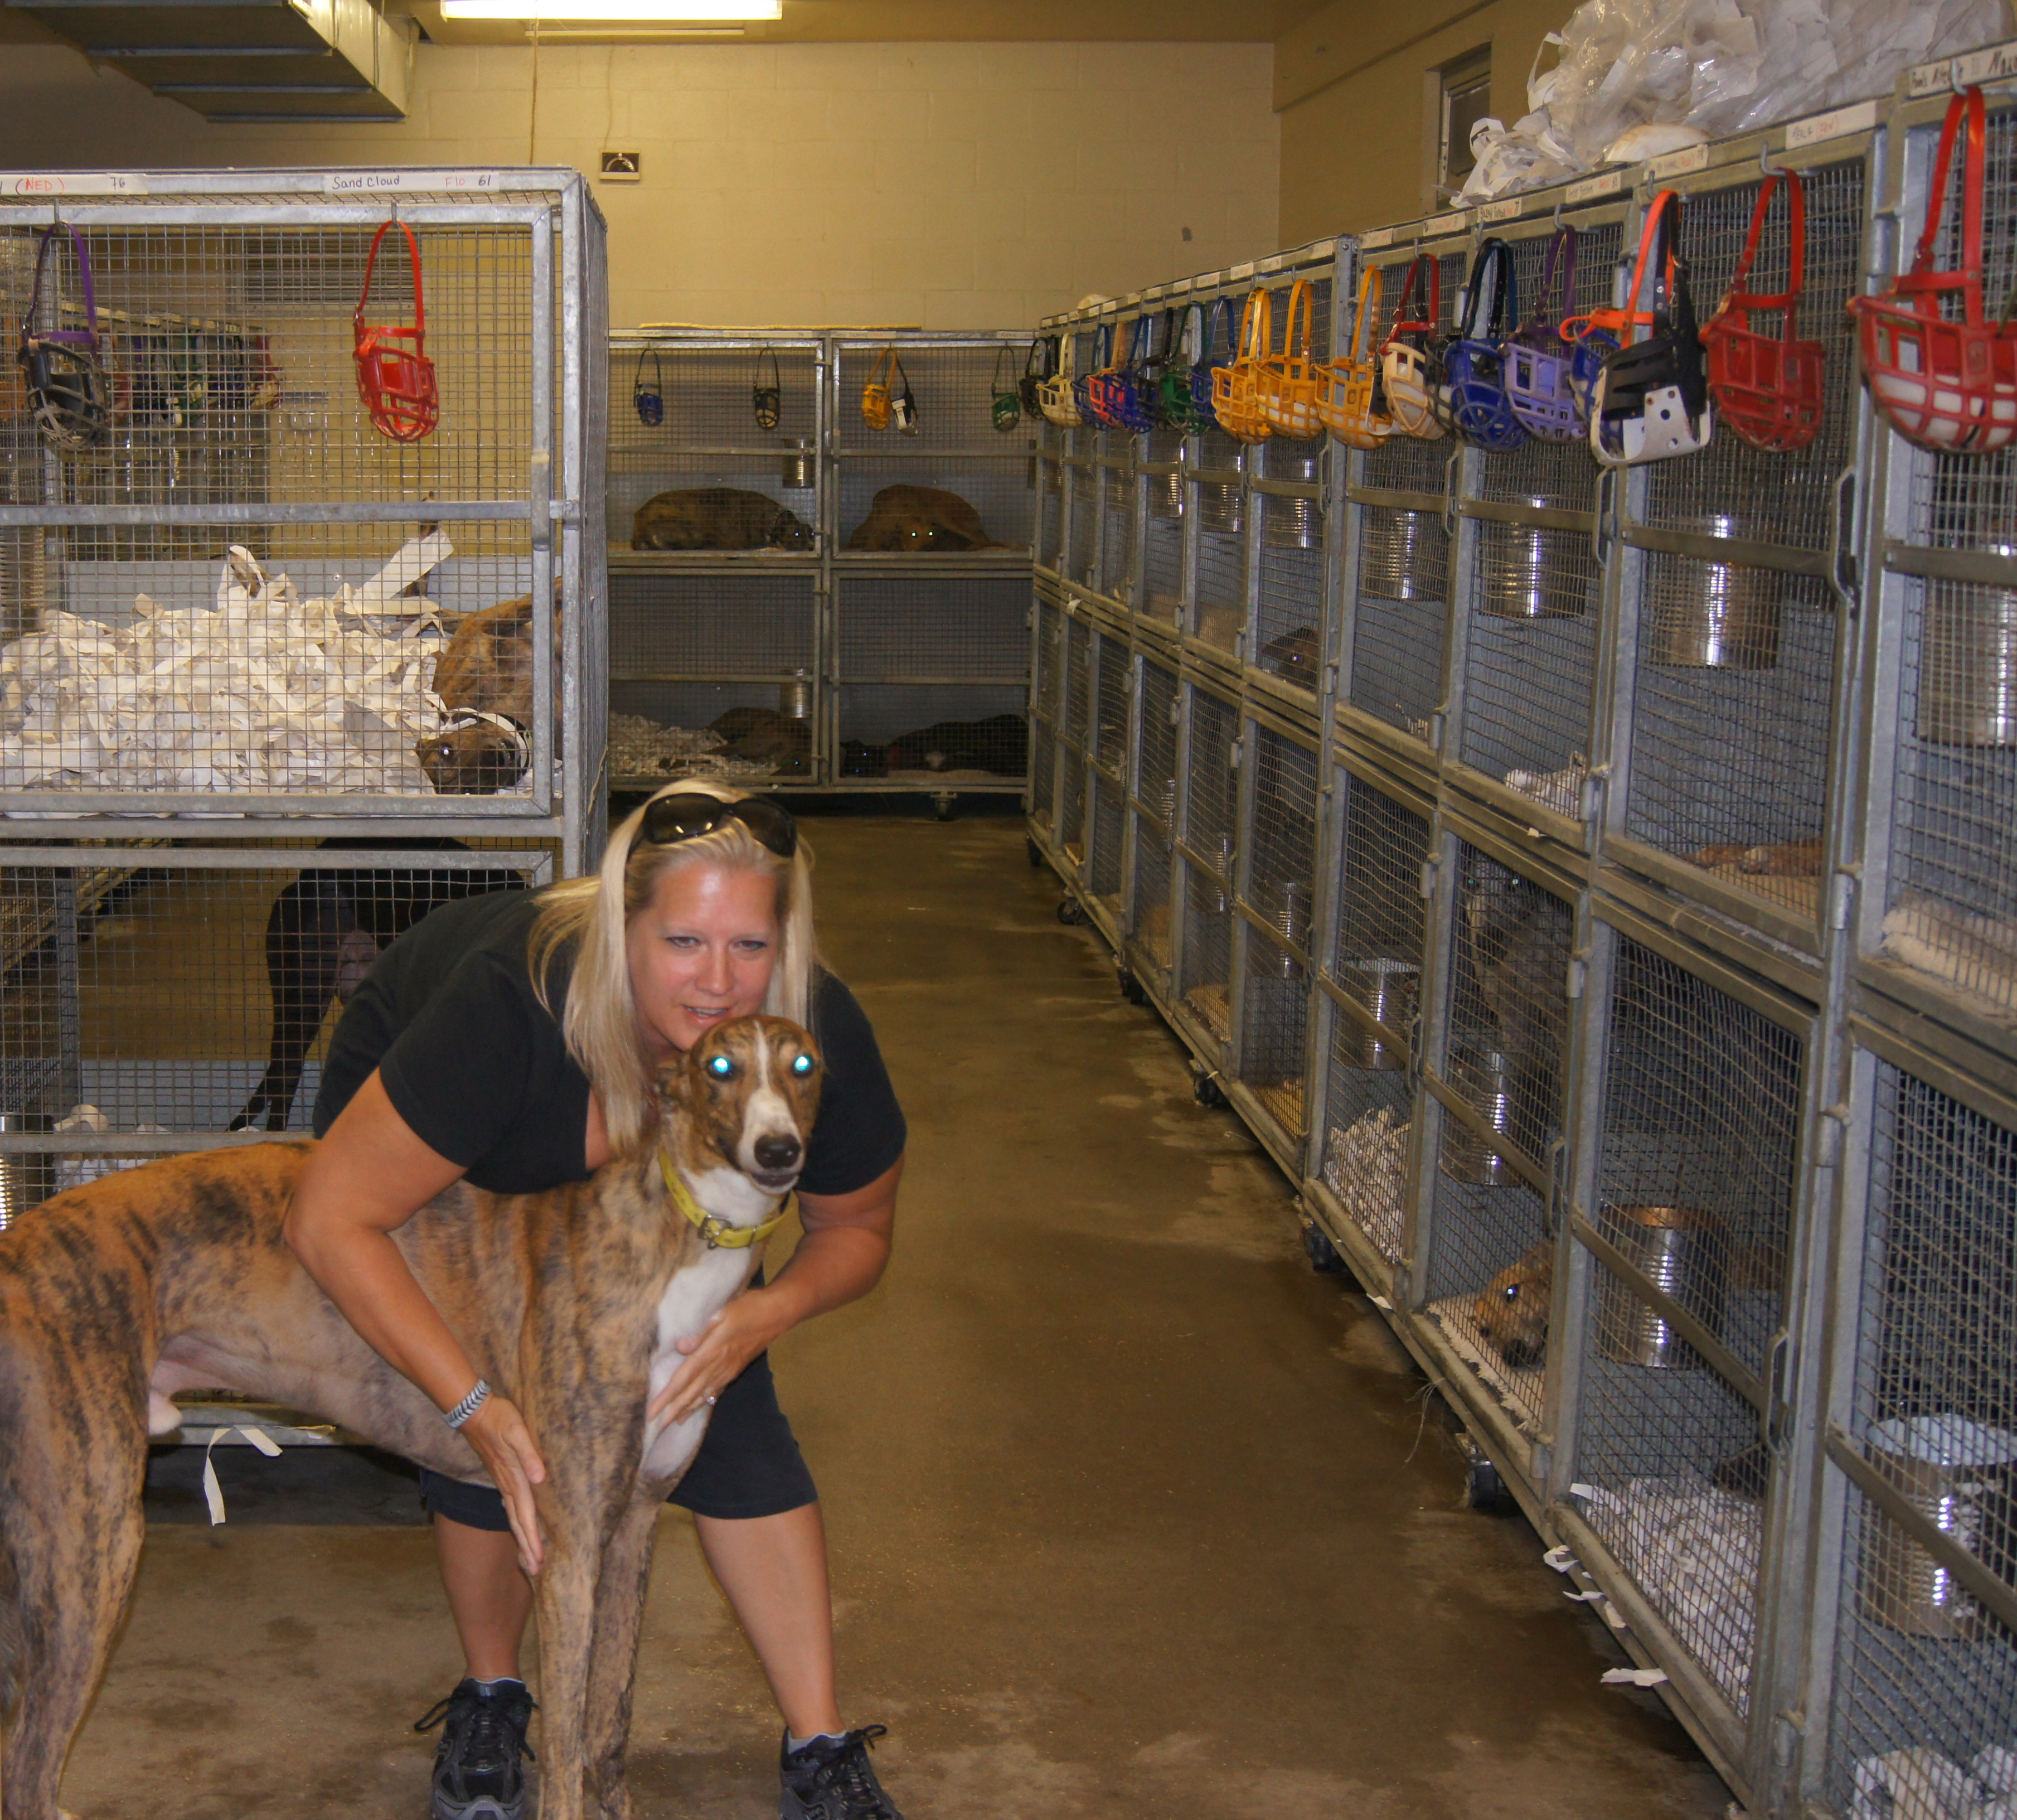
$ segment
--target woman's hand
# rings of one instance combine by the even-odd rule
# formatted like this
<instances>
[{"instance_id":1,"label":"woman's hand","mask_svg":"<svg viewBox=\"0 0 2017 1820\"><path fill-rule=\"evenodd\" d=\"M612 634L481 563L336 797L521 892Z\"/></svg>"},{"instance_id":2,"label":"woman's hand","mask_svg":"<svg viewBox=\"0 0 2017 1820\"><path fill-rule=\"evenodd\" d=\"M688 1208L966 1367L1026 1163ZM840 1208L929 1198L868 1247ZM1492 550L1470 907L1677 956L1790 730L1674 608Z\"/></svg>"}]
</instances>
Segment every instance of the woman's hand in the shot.
<instances>
[{"instance_id":1,"label":"woman's hand","mask_svg":"<svg viewBox=\"0 0 2017 1820\"><path fill-rule=\"evenodd\" d=\"M547 1472L521 1412L511 1401L493 1392L459 1431L474 1449L502 1497L518 1549L520 1565L529 1577L536 1576L543 1562L543 1543L532 1487L545 1481Z\"/></svg>"},{"instance_id":2,"label":"woman's hand","mask_svg":"<svg viewBox=\"0 0 2017 1820\"><path fill-rule=\"evenodd\" d=\"M663 1417L676 1423L702 1410L792 1323L782 1316L774 1293L767 1288L750 1291L731 1302L695 1334L680 1338L675 1344L685 1360L648 1408L648 1421Z\"/></svg>"}]
</instances>

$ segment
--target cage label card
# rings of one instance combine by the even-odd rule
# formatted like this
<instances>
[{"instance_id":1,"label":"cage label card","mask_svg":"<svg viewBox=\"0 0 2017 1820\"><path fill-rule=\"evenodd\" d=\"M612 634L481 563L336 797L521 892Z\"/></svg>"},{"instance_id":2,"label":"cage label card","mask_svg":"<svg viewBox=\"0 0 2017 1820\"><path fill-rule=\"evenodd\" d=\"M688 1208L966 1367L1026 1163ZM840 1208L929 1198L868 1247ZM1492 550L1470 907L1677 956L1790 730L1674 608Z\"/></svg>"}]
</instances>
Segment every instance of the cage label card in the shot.
<instances>
[{"instance_id":1,"label":"cage label card","mask_svg":"<svg viewBox=\"0 0 2017 1820\"><path fill-rule=\"evenodd\" d=\"M0 194L29 199L67 196L146 196L150 193L147 179L140 174L114 172L38 172L0 173Z\"/></svg>"},{"instance_id":2,"label":"cage label card","mask_svg":"<svg viewBox=\"0 0 2017 1820\"><path fill-rule=\"evenodd\" d=\"M495 170L471 168L448 170L333 171L323 174L324 193L334 195L494 192L507 188L503 172Z\"/></svg>"},{"instance_id":3,"label":"cage label card","mask_svg":"<svg viewBox=\"0 0 2017 1820\"><path fill-rule=\"evenodd\" d=\"M2007 81L2017 75L2017 42L2007 42L1955 56L1952 60L1950 85L1954 86L1985 85Z\"/></svg>"},{"instance_id":4,"label":"cage label card","mask_svg":"<svg viewBox=\"0 0 2017 1820\"><path fill-rule=\"evenodd\" d=\"M1684 148L1652 159L1650 167L1651 175L1655 181L1701 171L1707 168L1709 159L1709 146L1705 143Z\"/></svg>"},{"instance_id":5,"label":"cage label card","mask_svg":"<svg viewBox=\"0 0 2017 1820\"><path fill-rule=\"evenodd\" d=\"M1565 201L1571 205L1620 193L1625 187L1626 170L1622 168L1568 185L1564 193Z\"/></svg>"},{"instance_id":6,"label":"cage label card","mask_svg":"<svg viewBox=\"0 0 2017 1820\"><path fill-rule=\"evenodd\" d=\"M1786 129L1785 144L1788 150L1795 150L1869 130L1878 123L1878 103L1869 100L1792 122Z\"/></svg>"}]
</instances>

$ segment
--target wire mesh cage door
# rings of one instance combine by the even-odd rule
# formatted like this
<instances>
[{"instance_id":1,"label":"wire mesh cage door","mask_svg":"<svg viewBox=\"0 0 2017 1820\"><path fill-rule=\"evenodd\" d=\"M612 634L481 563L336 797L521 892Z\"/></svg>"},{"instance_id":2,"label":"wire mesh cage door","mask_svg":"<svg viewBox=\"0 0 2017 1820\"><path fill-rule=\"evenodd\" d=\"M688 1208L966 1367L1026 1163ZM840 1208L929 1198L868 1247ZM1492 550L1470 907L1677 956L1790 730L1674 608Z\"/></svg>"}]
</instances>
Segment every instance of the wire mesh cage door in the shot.
<instances>
[{"instance_id":1,"label":"wire mesh cage door","mask_svg":"<svg viewBox=\"0 0 2017 1820\"><path fill-rule=\"evenodd\" d=\"M1340 697L1347 721L1383 736L1421 762L1434 762L1434 717L1444 702L1452 554L1445 522L1452 451L1446 439L1427 439L1395 433L1371 450L1352 452L1349 460ZM1373 294L1376 319L1367 331L1368 346L1377 351L1401 313L1415 248L1362 254L1362 262L1379 274ZM1465 265L1465 244L1437 244L1428 249L1436 260L1444 323L1450 319Z\"/></svg>"},{"instance_id":2,"label":"wire mesh cage door","mask_svg":"<svg viewBox=\"0 0 2017 1820\"><path fill-rule=\"evenodd\" d=\"M1578 911L1572 887L1527 855L1445 813L1439 830L1423 1042L1426 1089L1423 1197L1425 1226L1417 1242L1418 1290L1426 1314L1481 1392L1481 1403L1506 1411L1524 1444L1541 1421L1546 1387L1554 1250L1550 1211L1567 1129L1573 1002L1569 996Z\"/></svg>"},{"instance_id":3,"label":"wire mesh cage door","mask_svg":"<svg viewBox=\"0 0 2017 1820\"><path fill-rule=\"evenodd\" d=\"M1091 746L1088 753L1091 828L1085 888L1088 903L1104 933L1117 946L1124 928L1124 858L1128 820L1126 803L1131 728L1131 676L1132 661L1126 637L1117 629L1100 625L1094 630L1090 655L1093 670Z\"/></svg>"},{"instance_id":4,"label":"wire mesh cage door","mask_svg":"<svg viewBox=\"0 0 2017 1820\"><path fill-rule=\"evenodd\" d=\"M1568 1222L1589 1285L1581 1330L1556 1345L1573 1407L1561 1424L1572 1435L1574 1509L1607 1560L1599 1573L1643 1635L1666 1637L1652 1645L1712 1740L1718 1760L1740 1775L1759 1760L1752 1721L1771 1713L1788 1661L1759 1653L1771 1633L1763 1621L1781 1565L1768 1511L1792 1494L1781 1451L1764 1439L1777 1416L1771 1363L1788 1332L1813 1012L1660 931L1605 909L1591 967L1605 1030L1586 1173L1579 1176Z\"/></svg>"},{"instance_id":5,"label":"wire mesh cage door","mask_svg":"<svg viewBox=\"0 0 2017 1820\"><path fill-rule=\"evenodd\" d=\"M1077 883L1082 876L1087 843L1087 807L1092 729L1091 627L1068 605L1064 614L1063 650L1063 717L1059 729L1058 806L1055 839L1068 881Z\"/></svg>"},{"instance_id":6,"label":"wire mesh cage door","mask_svg":"<svg viewBox=\"0 0 2017 1820\"><path fill-rule=\"evenodd\" d=\"M2017 460L2011 448L1980 456L1918 448L1881 423L1874 440L1871 582L1864 659L1869 710L1857 948L1866 974L1882 988L2010 1054L2009 1019L2017 1007L2017 864L2008 834L2017 811L2017 536L2012 532ZM1961 199L1929 197L1930 167L1947 97L1897 103L1891 120L1886 193L1901 197L1896 237L1903 259L1917 243L1929 208L1940 208L1936 260L1946 270L1961 263ZM2004 222L2017 193L2017 112L2006 93L1988 96L1983 207L1987 222ZM2004 233L1986 235L1983 283L1992 310L2017 276L2017 255Z\"/></svg>"},{"instance_id":7,"label":"wire mesh cage door","mask_svg":"<svg viewBox=\"0 0 2017 1820\"><path fill-rule=\"evenodd\" d=\"M493 890L537 888L554 877L554 851L376 836L328 840L319 847L179 847L157 840L9 848L0 876L0 1224L51 1193L150 1156L217 1145L232 1131L306 1132L334 1021L383 946L437 905Z\"/></svg>"},{"instance_id":8,"label":"wire mesh cage door","mask_svg":"<svg viewBox=\"0 0 2017 1820\"><path fill-rule=\"evenodd\" d=\"M850 786L990 791L1019 789L1027 768L1029 579L1026 574L977 571L921 559L913 566L854 566L835 575L833 644L841 778Z\"/></svg>"},{"instance_id":9,"label":"wire mesh cage door","mask_svg":"<svg viewBox=\"0 0 2017 1820\"><path fill-rule=\"evenodd\" d=\"M1592 747L1605 566L1598 540L1599 471L1582 435L1561 440L1528 432L1514 448L1468 450L1452 469L1464 520L1449 684L1454 720L1445 750L1462 767L1465 789L1511 816L1540 822L1561 838L1584 844L1585 776ZM1627 205L1614 202L1510 226L1498 237L1507 245L1523 338L1558 348L1547 339L1570 307L1609 302Z\"/></svg>"},{"instance_id":10,"label":"wire mesh cage door","mask_svg":"<svg viewBox=\"0 0 2017 1820\"><path fill-rule=\"evenodd\" d=\"M612 551L690 556L717 551L816 562L824 515L822 487L824 344L816 338L707 337L637 332L612 334L608 356L611 423L607 521Z\"/></svg>"},{"instance_id":11,"label":"wire mesh cage door","mask_svg":"<svg viewBox=\"0 0 2017 1820\"><path fill-rule=\"evenodd\" d=\"M1432 800L1333 747L1330 767L1336 863L1327 866L1319 888L1330 900L1321 912L1328 942L1319 972L1324 1070L1323 1133L1315 1150L1317 1177L1343 1219L1359 1232L1387 1273L1406 1255L1409 1145L1416 1099L1412 1063L1416 1055L1427 930L1423 893L1434 808Z\"/></svg>"},{"instance_id":12,"label":"wire mesh cage door","mask_svg":"<svg viewBox=\"0 0 2017 1820\"><path fill-rule=\"evenodd\" d=\"M867 338L835 336L831 344L834 381L832 455L835 467L831 522L836 559L918 554L999 562L1030 558L1037 493L1030 463L1034 431L1019 421L1005 435L995 428L994 379L1004 348L1019 359L1024 345L1016 335L983 336L904 330ZM871 428L863 408L864 393L889 352L903 370L890 387L893 400L900 400L907 385L911 403L908 430L897 415L882 429Z\"/></svg>"},{"instance_id":13,"label":"wire mesh cage door","mask_svg":"<svg viewBox=\"0 0 2017 1820\"><path fill-rule=\"evenodd\" d=\"M1133 871L1129 885L1128 952L1133 972L1153 984L1160 995L1167 1000L1175 969L1172 936L1172 890L1176 876L1175 842L1179 777L1178 726L1182 693L1177 670L1145 655L1137 657L1136 738L1131 772L1135 832Z\"/></svg>"},{"instance_id":14,"label":"wire mesh cage door","mask_svg":"<svg viewBox=\"0 0 2017 1820\"><path fill-rule=\"evenodd\" d=\"M0 398L10 465L0 566L23 580L9 654L25 722L0 776L10 810L213 811L221 795L244 814L341 813L561 832L580 858L601 836L583 812L601 767L601 706L575 699L585 657L598 655L601 531L565 515L602 471L603 313L601 223L576 175L528 171L475 199L415 191L396 197L400 253L377 261L367 311L375 323L426 321L426 359L400 368L433 401L410 422L389 404L382 361L362 392L353 315L388 206L330 199L319 174L152 173L143 194L77 208L40 308L81 328L92 305L114 313L99 327L107 384L104 421L79 447L60 450L36 429L23 392ZM16 203L0 210L0 314L25 310L49 208ZM453 616L498 609L470 634L496 661L449 660ZM562 785L562 742L581 784L571 805ZM469 720L476 711L500 713L512 728Z\"/></svg>"},{"instance_id":15,"label":"wire mesh cage door","mask_svg":"<svg viewBox=\"0 0 2017 1820\"><path fill-rule=\"evenodd\" d=\"M1106 429L1099 435L1103 450L1097 470L1102 522L1099 543L1097 592L1124 610L1131 605L1135 595L1141 497L1135 462L1133 436L1119 430Z\"/></svg>"},{"instance_id":16,"label":"wire mesh cage door","mask_svg":"<svg viewBox=\"0 0 2017 1820\"><path fill-rule=\"evenodd\" d=\"M1246 482L1251 450L1214 428L1194 434L1185 442L1190 564L1190 617L1184 627L1207 656L1216 655L1221 661L1238 662L1248 627L1250 588L1249 503Z\"/></svg>"},{"instance_id":17,"label":"wire mesh cage door","mask_svg":"<svg viewBox=\"0 0 2017 1820\"><path fill-rule=\"evenodd\" d=\"M1238 854L1237 811L1239 716L1236 702L1189 681L1183 686L1187 703L1180 847L1184 879L1177 986L1179 1005L1212 1048L1222 1053L1231 1036L1233 902Z\"/></svg>"},{"instance_id":18,"label":"wire mesh cage door","mask_svg":"<svg viewBox=\"0 0 2017 1820\"><path fill-rule=\"evenodd\" d=\"M1057 827L1058 746L1065 709L1065 619L1063 605L1039 586L1032 612L1033 665L1029 738L1030 771L1028 800L1031 819L1041 840L1050 843Z\"/></svg>"},{"instance_id":19,"label":"wire mesh cage door","mask_svg":"<svg viewBox=\"0 0 2017 1820\"><path fill-rule=\"evenodd\" d=\"M1328 464L1321 443L1272 439L1260 452L1262 475L1253 482L1259 533L1250 661L1270 676L1314 700L1322 687L1323 664L1329 652Z\"/></svg>"},{"instance_id":20,"label":"wire mesh cage door","mask_svg":"<svg viewBox=\"0 0 2017 1820\"><path fill-rule=\"evenodd\" d=\"M1276 1154L1298 1165L1308 1125L1308 1036L1315 923L1319 832L1319 755L1314 742L1286 724L1249 713L1242 724L1240 759L1249 785L1239 843L1244 862L1237 876L1241 964L1233 1077L1248 1089L1275 1129Z\"/></svg>"},{"instance_id":21,"label":"wire mesh cage door","mask_svg":"<svg viewBox=\"0 0 2017 1820\"><path fill-rule=\"evenodd\" d=\"M1799 281L1792 329L1821 360L1818 425L1800 447L1759 448L1748 413L1721 421L1710 446L1696 455L1651 464L1622 493L1628 542L1640 547L1624 571L1626 643L1619 662L1630 669L1629 726L1615 737L1607 852L1642 872L1809 950L1817 946L1833 741L1848 641L1838 609L1854 464L1867 424L1847 299L1861 288L1863 232L1880 150L1878 135L1865 135L1773 160L1792 175L1765 179L1753 152L1674 182L1686 205L1680 244L1705 315L1731 287L1748 245L1755 245L1742 289L1748 294L1785 297ZM1780 334L1784 310L1745 313L1751 333ZM1798 184L1802 232L1795 245L1791 189Z\"/></svg>"},{"instance_id":22,"label":"wire mesh cage door","mask_svg":"<svg viewBox=\"0 0 2017 1820\"><path fill-rule=\"evenodd\" d=\"M618 789L651 789L681 776L718 776L749 787L821 781L824 743L819 720L819 600L816 573L688 569L679 573L619 569L610 578L608 693L611 708L610 774Z\"/></svg>"},{"instance_id":23,"label":"wire mesh cage door","mask_svg":"<svg viewBox=\"0 0 2017 1820\"><path fill-rule=\"evenodd\" d=\"M2011 1791L2010 1741L2017 1721L2017 1381L2011 1338L2017 1303L2017 1106L1957 1070L1875 1032L1852 1060L1854 1154L1843 1175L1838 1281L1842 1316L1828 1424L1815 1695L1802 1793L1845 1814L1886 1800L1901 1811L1925 1788L1949 1805L1989 1811Z\"/></svg>"},{"instance_id":24,"label":"wire mesh cage door","mask_svg":"<svg viewBox=\"0 0 2017 1820\"><path fill-rule=\"evenodd\" d=\"M1184 478L1187 442L1183 433L1165 428L1151 431L1142 440L1138 468L1142 477L1144 499L1139 545L1138 581L1134 605L1139 615L1174 627L1187 623L1185 580L1185 533L1193 493Z\"/></svg>"},{"instance_id":25,"label":"wire mesh cage door","mask_svg":"<svg viewBox=\"0 0 2017 1820\"><path fill-rule=\"evenodd\" d=\"M1045 421L1037 426L1037 487L1034 560L1036 566L1055 576L1062 575L1066 535L1066 506L1064 490L1063 431Z\"/></svg>"}]
</instances>

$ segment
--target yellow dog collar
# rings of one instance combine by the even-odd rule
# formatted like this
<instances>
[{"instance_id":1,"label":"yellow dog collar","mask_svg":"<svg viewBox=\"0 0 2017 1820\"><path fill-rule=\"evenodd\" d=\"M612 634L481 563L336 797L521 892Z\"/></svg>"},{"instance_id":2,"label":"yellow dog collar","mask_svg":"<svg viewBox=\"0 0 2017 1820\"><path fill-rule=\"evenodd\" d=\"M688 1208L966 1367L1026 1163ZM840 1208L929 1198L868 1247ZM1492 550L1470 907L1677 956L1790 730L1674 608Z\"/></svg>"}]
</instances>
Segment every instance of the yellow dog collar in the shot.
<instances>
[{"instance_id":1,"label":"yellow dog collar","mask_svg":"<svg viewBox=\"0 0 2017 1820\"><path fill-rule=\"evenodd\" d=\"M658 1155L662 1174L676 1206L711 1248L748 1248L766 1240L784 1222L789 1197L770 1219L752 1228L738 1227L703 1211L662 1149Z\"/></svg>"}]
</instances>

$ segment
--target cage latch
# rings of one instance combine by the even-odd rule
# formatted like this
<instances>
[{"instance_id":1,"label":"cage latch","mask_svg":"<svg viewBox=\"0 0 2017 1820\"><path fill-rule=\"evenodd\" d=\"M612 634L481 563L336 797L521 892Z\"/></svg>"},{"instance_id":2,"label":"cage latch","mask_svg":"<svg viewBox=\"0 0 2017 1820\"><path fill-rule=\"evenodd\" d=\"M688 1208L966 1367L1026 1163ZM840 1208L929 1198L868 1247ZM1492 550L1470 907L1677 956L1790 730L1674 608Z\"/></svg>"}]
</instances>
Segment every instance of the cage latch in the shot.
<instances>
[{"instance_id":1,"label":"cage latch","mask_svg":"<svg viewBox=\"0 0 2017 1820\"><path fill-rule=\"evenodd\" d=\"M1589 949L1574 951L1568 962L1565 971L1564 995L1570 1001L1579 1001L1583 995L1587 980Z\"/></svg>"},{"instance_id":2,"label":"cage latch","mask_svg":"<svg viewBox=\"0 0 2017 1820\"><path fill-rule=\"evenodd\" d=\"M1169 704L1167 715L1169 724L1174 728L1181 726L1182 712L1181 697L1173 696Z\"/></svg>"},{"instance_id":3,"label":"cage latch","mask_svg":"<svg viewBox=\"0 0 2017 1820\"><path fill-rule=\"evenodd\" d=\"M1237 771L1243 763L1245 742L1243 738L1237 738L1229 742L1228 751L1229 767Z\"/></svg>"},{"instance_id":4,"label":"cage latch","mask_svg":"<svg viewBox=\"0 0 2017 1820\"><path fill-rule=\"evenodd\" d=\"M1766 1363L1765 1381L1766 1398L1760 1422L1760 1439L1768 1450L1777 1453L1785 1434L1788 1399L1788 1386L1791 1378L1792 1352L1789 1334L1781 1328L1772 1338Z\"/></svg>"},{"instance_id":5,"label":"cage latch","mask_svg":"<svg viewBox=\"0 0 2017 1820\"><path fill-rule=\"evenodd\" d=\"M1594 824L1601 818L1604 793L1607 788L1611 767L1605 764L1590 767L1586 772L1582 788L1581 805L1581 819L1586 824Z\"/></svg>"},{"instance_id":6,"label":"cage latch","mask_svg":"<svg viewBox=\"0 0 2017 1820\"><path fill-rule=\"evenodd\" d=\"M1822 1108L1816 1132L1814 1163L1817 1168L1832 1169L1839 1165L1842 1153L1843 1142L1850 1118L1850 1107L1844 1103Z\"/></svg>"},{"instance_id":7,"label":"cage latch","mask_svg":"<svg viewBox=\"0 0 2017 1820\"><path fill-rule=\"evenodd\" d=\"M1439 863L1434 858L1427 858L1422 862L1420 889L1422 898L1432 901L1436 895Z\"/></svg>"},{"instance_id":8,"label":"cage latch","mask_svg":"<svg viewBox=\"0 0 2017 1820\"><path fill-rule=\"evenodd\" d=\"M1852 868L1842 868L1835 872L1831 881L1830 927L1835 931L1844 931L1849 927L1853 909L1856 886L1856 876Z\"/></svg>"}]
</instances>

